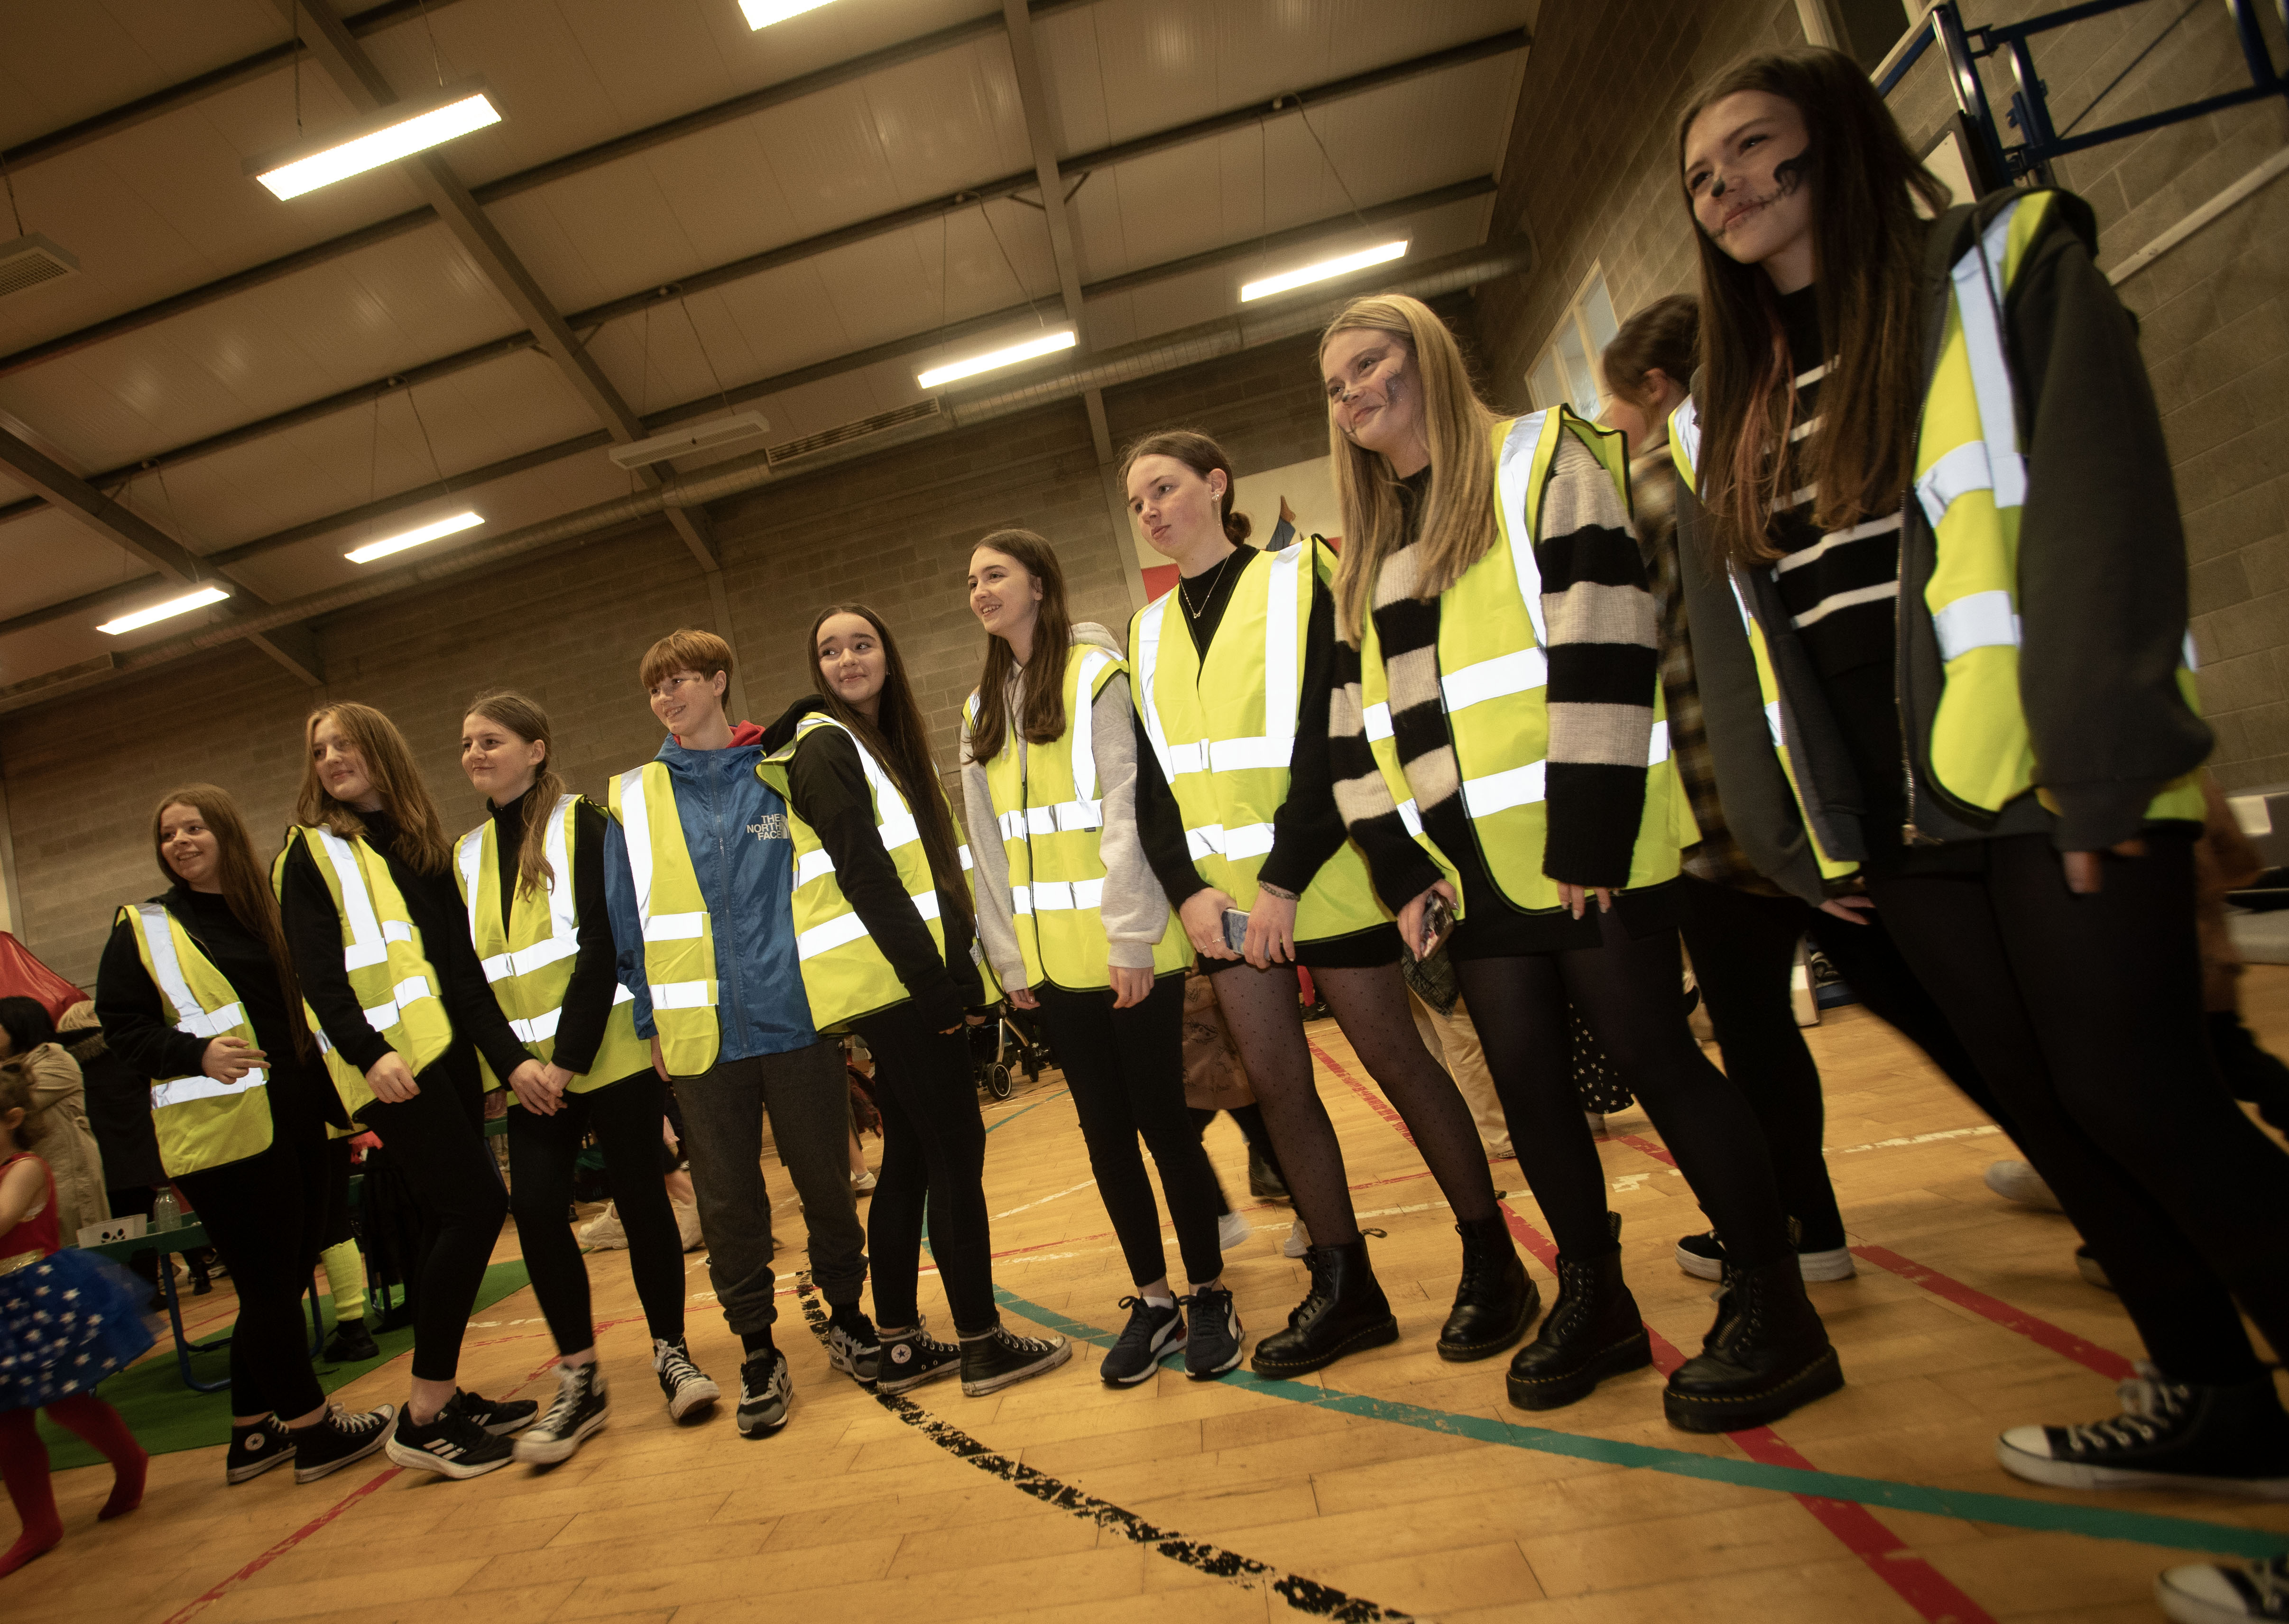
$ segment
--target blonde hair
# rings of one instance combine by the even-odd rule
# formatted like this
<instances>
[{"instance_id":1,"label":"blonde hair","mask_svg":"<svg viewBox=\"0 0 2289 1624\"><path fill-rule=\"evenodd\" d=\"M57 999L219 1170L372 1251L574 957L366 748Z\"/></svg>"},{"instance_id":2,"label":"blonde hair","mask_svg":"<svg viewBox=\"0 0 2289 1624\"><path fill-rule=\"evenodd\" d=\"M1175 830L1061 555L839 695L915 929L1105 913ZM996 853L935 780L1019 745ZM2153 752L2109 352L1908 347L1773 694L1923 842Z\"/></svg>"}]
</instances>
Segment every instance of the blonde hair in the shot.
<instances>
[{"instance_id":1,"label":"blonde hair","mask_svg":"<svg viewBox=\"0 0 2289 1624\"><path fill-rule=\"evenodd\" d=\"M391 720L374 707L347 702L315 710L306 724L305 770L296 808L296 823L305 826L323 825L342 839L364 835L366 825L356 809L336 799L323 786L310 747L317 725L331 718L360 753L371 789L398 828L397 856L416 872L431 876L445 873L451 863L451 849L435 801L414 762L409 744Z\"/></svg>"},{"instance_id":2,"label":"blonde hair","mask_svg":"<svg viewBox=\"0 0 2289 1624\"><path fill-rule=\"evenodd\" d=\"M1352 299L1322 333L1320 354L1336 334L1349 330L1378 331L1399 338L1411 355L1423 403L1424 431L1431 455L1429 487L1421 507L1419 581L1424 601L1437 597L1492 548L1497 537L1491 431L1497 416L1478 397L1454 335L1428 306L1408 295L1382 295ZM1329 410L1330 452L1343 527L1343 544L1335 587L1339 636L1355 645L1360 642L1376 580L1384 561L1405 543L1405 522L1395 478L1385 458L1354 443L1338 429Z\"/></svg>"}]
</instances>

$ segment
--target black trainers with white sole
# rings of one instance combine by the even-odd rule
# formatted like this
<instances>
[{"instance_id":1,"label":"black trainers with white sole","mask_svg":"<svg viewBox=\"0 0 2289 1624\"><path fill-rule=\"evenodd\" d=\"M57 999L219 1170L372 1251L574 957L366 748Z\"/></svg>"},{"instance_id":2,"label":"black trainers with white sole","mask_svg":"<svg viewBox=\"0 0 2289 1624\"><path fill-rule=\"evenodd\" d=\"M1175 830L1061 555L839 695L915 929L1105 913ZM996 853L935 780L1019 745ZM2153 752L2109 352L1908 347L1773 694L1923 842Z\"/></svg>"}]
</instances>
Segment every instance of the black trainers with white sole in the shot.
<instances>
[{"instance_id":1,"label":"black trainers with white sole","mask_svg":"<svg viewBox=\"0 0 2289 1624\"><path fill-rule=\"evenodd\" d=\"M555 1465L570 1458L587 1437L605 1426L609 1419L608 1385L601 1365L594 1361L579 1365L559 1365L557 1395L545 1414L514 1440L514 1458L520 1462L536 1465Z\"/></svg>"},{"instance_id":2,"label":"black trainers with white sole","mask_svg":"<svg viewBox=\"0 0 2289 1624\"><path fill-rule=\"evenodd\" d=\"M457 1392L428 1423L414 1423L409 1411L400 1414L387 1437L387 1453L392 1463L409 1469L430 1471L454 1479L473 1478L509 1465L514 1446L508 1438L489 1433L465 1405L467 1395Z\"/></svg>"},{"instance_id":3,"label":"black trainers with white sole","mask_svg":"<svg viewBox=\"0 0 2289 1624\"><path fill-rule=\"evenodd\" d=\"M749 1437L770 1437L783 1429L789 1419L794 1395L790 1364L783 1352L775 1349L749 1359L741 1367L739 1400L735 1416L739 1433Z\"/></svg>"},{"instance_id":4,"label":"black trainers with white sole","mask_svg":"<svg viewBox=\"0 0 2289 1624\"><path fill-rule=\"evenodd\" d=\"M1719 1233L1715 1230L1679 1238L1673 1256L1681 1270L1699 1279L1722 1281L1726 1255ZM1797 1253L1801 1278L1808 1282L1829 1282L1854 1278L1857 1270L1848 1246Z\"/></svg>"},{"instance_id":5,"label":"black trainers with white sole","mask_svg":"<svg viewBox=\"0 0 2289 1624\"><path fill-rule=\"evenodd\" d=\"M2174 1383L2141 1362L2139 1375L2118 1384L2123 1413L2086 1426L2014 1426L1998 1437L1995 1454L2006 1470L2030 1481L2069 1488L2172 1487L2289 1501L2289 1415L2283 1412L2269 1373L2232 1387Z\"/></svg>"},{"instance_id":6,"label":"black trainers with white sole","mask_svg":"<svg viewBox=\"0 0 2289 1624\"><path fill-rule=\"evenodd\" d=\"M654 1339L652 1366L673 1420L681 1421L694 1413L714 1404L721 1397L721 1388L690 1360L684 1338L671 1342L662 1339Z\"/></svg>"},{"instance_id":7,"label":"black trainers with white sole","mask_svg":"<svg viewBox=\"0 0 2289 1624\"><path fill-rule=\"evenodd\" d=\"M535 1400L491 1400L465 1389L457 1389L457 1397L464 1413L489 1434L495 1437L509 1437L531 1425L538 1416L539 1406Z\"/></svg>"},{"instance_id":8,"label":"black trainers with white sole","mask_svg":"<svg viewBox=\"0 0 2289 1624\"><path fill-rule=\"evenodd\" d=\"M1187 1377L1197 1381L1215 1380L1240 1365L1246 1353L1241 1325L1232 1291L1220 1286L1199 1289L1182 1301L1190 1318L1184 1349Z\"/></svg>"},{"instance_id":9,"label":"black trainers with white sole","mask_svg":"<svg viewBox=\"0 0 2289 1624\"><path fill-rule=\"evenodd\" d=\"M1184 1350L1186 1331L1184 1312L1173 1300L1163 1306L1134 1295L1122 1298L1119 1306L1129 1309L1128 1324L1100 1365L1100 1379L1108 1386L1138 1385L1156 1373L1161 1363Z\"/></svg>"},{"instance_id":10,"label":"black trainers with white sole","mask_svg":"<svg viewBox=\"0 0 2289 1624\"><path fill-rule=\"evenodd\" d=\"M297 1484L308 1484L365 1458L385 1446L391 1436L391 1423L397 1412L388 1404L365 1412L349 1413L339 1405L331 1405L324 1418L311 1426L295 1429L292 1435Z\"/></svg>"},{"instance_id":11,"label":"black trainers with white sole","mask_svg":"<svg viewBox=\"0 0 2289 1624\"><path fill-rule=\"evenodd\" d=\"M876 1389L879 1394L896 1396L961 1371L962 1362L961 1347L934 1340L927 1334L925 1320L910 1332L884 1338Z\"/></svg>"},{"instance_id":12,"label":"black trainers with white sole","mask_svg":"<svg viewBox=\"0 0 2289 1624\"><path fill-rule=\"evenodd\" d=\"M2276 1624L2289 1620L2289 1554L2243 1566L2191 1564L2165 1569L2156 1580L2155 1595L2166 1617L2179 1624L2248 1624L2248 1620Z\"/></svg>"},{"instance_id":13,"label":"black trainers with white sole","mask_svg":"<svg viewBox=\"0 0 2289 1624\"><path fill-rule=\"evenodd\" d=\"M226 1461L227 1483L233 1485L245 1482L295 1458L295 1445L290 1429L274 1415L244 1428L233 1424Z\"/></svg>"},{"instance_id":14,"label":"black trainers with white sole","mask_svg":"<svg viewBox=\"0 0 2289 1624\"><path fill-rule=\"evenodd\" d=\"M833 1309L825 1346L831 1366L849 1375L862 1388L874 1389L879 1378L881 1350L880 1339L870 1318L855 1304Z\"/></svg>"},{"instance_id":15,"label":"black trainers with white sole","mask_svg":"<svg viewBox=\"0 0 2289 1624\"><path fill-rule=\"evenodd\" d=\"M1065 1364L1072 1357L1072 1344L1063 1336L1039 1338L1020 1336L998 1325L992 1332L979 1337L963 1337L961 1349L961 1384L965 1396L986 1396Z\"/></svg>"}]
</instances>

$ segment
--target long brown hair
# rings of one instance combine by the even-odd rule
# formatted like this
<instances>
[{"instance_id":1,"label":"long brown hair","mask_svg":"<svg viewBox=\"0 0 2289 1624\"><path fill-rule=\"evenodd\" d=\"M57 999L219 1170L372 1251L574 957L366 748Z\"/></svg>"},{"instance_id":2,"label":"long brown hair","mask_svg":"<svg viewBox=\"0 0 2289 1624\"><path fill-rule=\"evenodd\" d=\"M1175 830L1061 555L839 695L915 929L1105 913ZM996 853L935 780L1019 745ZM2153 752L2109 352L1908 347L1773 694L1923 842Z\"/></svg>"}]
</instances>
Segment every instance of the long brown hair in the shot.
<instances>
[{"instance_id":1,"label":"long brown hair","mask_svg":"<svg viewBox=\"0 0 2289 1624\"><path fill-rule=\"evenodd\" d=\"M1791 102L1801 112L1809 139L1802 157L1814 222L1814 271L1823 353L1831 363L1821 391L1822 427L1807 446L1799 475L1815 490L1814 519L1822 529L1840 529L1898 506L1908 486L1921 393L1917 291L1926 227L1915 211L1919 197L1934 214L1947 206L1949 190L1918 162L1863 69L1838 51L1801 48L1750 56L1723 71L1695 94L1679 119L1677 146L1680 194L1692 221L1692 196L1684 188L1684 147L1695 120L1721 99L1743 92L1762 92ZM1695 401L1702 426L1701 498L1717 520L1712 532L1724 554L1745 562L1776 556L1767 534L1774 509L1781 504L1794 398L1789 351L1770 281L1759 267L1733 260L1693 222L1699 258L1703 376Z\"/></svg>"},{"instance_id":2,"label":"long brown hair","mask_svg":"<svg viewBox=\"0 0 2289 1624\"><path fill-rule=\"evenodd\" d=\"M553 735L548 716L540 705L522 694L511 690L491 690L473 697L465 709L465 715L479 715L497 723L527 744L540 743L545 748L531 787L522 798L518 856L518 893L547 893L556 877L546 856L546 837L559 801L567 790L564 781L555 769Z\"/></svg>"},{"instance_id":3,"label":"long brown hair","mask_svg":"<svg viewBox=\"0 0 2289 1624\"><path fill-rule=\"evenodd\" d=\"M430 876L445 873L451 863L451 850L437 805L416 766L404 736L383 712L362 704L346 701L313 711L305 726L305 769L296 807L296 823L307 826L323 825L342 839L363 835L367 828L359 812L326 792L309 749L318 723L331 718L360 752L371 788L397 829L396 856L417 872Z\"/></svg>"},{"instance_id":4,"label":"long brown hair","mask_svg":"<svg viewBox=\"0 0 2289 1624\"><path fill-rule=\"evenodd\" d=\"M993 531L975 544L973 550L992 549L1012 558L1043 586L1030 657L1025 664L1025 701L1016 728L1027 743L1048 744L1062 736L1067 728L1063 689L1072 633L1062 569L1053 547L1040 535L1018 528ZM970 759L983 764L998 753L1013 724L1008 712L1007 686L1017 662L1008 641L989 633L978 691L978 714L970 734Z\"/></svg>"},{"instance_id":5,"label":"long brown hair","mask_svg":"<svg viewBox=\"0 0 2289 1624\"><path fill-rule=\"evenodd\" d=\"M1172 430L1149 435L1129 447L1121 462L1121 477L1124 486L1133 464L1147 457L1166 456L1184 464L1204 481L1211 471L1224 471L1227 481L1219 506L1219 518L1225 537L1235 545L1245 544L1254 529L1248 514L1233 512L1237 477L1224 451L1212 437L1192 430Z\"/></svg>"},{"instance_id":6,"label":"long brown hair","mask_svg":"<svg viewBox=\"0 0 2289 1624\"><path fill-rule=\"evenodd\" d=\"M929 748L926 724L913 696L905 662L882 617L863 603L833 603L820 611L810 627L811 673L815 689L825 701L829 712L853 733L884 766L917 820L927 859L937 888L974 920L970 896L945 792ZM828 619L844 613L866 620L883 650L886 669L876 718L871 719L844 702L827 681L818 652L819 632Z\"/></svg>"},{"instance_id":7,"label":"long brown hair","mask_svg":"<svg viewBox=\"0 0 2289 1624\"><path fill-rule=\"evenodd\" d=\"M313 1048L306 1023L299 1016L302 997L283 932L280 909L235 800L227 791L211 784L195 783L177 787L162 796L154 809L151 825L155 856L162 876L171 888L185 884L165 856L162 835L164 810L177 804L195 808L218 840L218 877L223 898L236 921L263 943L290 1015L296 1048L307 1058Z\"/></svg>"},{"instance_id":8,"label":"long brown hair","mask_svg":"<svg viewBox=\"0 0 2289 1624\"><path fill-rule=\"evenodd\" d=\"M1493 546L1497 535L1491 430L1497 416L1478 398L1458 344L1437 314L1419 300L1401 294L1354 299L1321 334L1320 353L1338 332L1362 329L1395 335L1408 349L1418 381L1432 471L1420 525L1421 593L1427 601L1443 592ZM1395 478L1385 458L1354 443L1336 427L1331 405L1328 419L1330 451L1344 538L1335 584L1338 633L1349 642L1359 643L1381 565L1405 542L1405 521Z\"/></svg>"},{"instance_id":9,"label":"long brown hair","mask_svg":"<svg viewBox=\"0 0 2289 1624\"><path fill-rule=\"evenodd\" d=\"M1646 390L1646 378L1657 369L1681 388L1689 388L1697 362L1700 322L1698 300L1691 294L1670 294L1652 302L1626 320L1601 354L1602 369L1608 390L1639 408L1650 404Z\"/></svg>"}]
</instances>

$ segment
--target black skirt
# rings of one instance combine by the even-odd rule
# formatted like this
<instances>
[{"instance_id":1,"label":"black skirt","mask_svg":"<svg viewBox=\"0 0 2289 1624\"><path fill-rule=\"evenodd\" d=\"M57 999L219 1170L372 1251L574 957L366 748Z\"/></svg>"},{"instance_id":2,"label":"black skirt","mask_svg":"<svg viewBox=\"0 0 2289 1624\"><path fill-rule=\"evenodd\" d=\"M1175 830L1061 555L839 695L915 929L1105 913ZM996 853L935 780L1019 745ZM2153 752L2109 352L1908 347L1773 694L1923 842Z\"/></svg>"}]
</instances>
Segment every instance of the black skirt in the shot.
<instances>
[{"instance_id":1,"label":"black skirt","mask_svg":"<svg viewBox=\"0 0 2289 1624\"><path fill-rule=\"evenodd\" d=\"M1374 968L1398 963L1400 956L1400 938L1395 923L1387 921L1347 935L1296 943L1296 962L1305 969ZM1245 959L1221 959L1202 956L1199 961L1202 971L1209 974L1245 966Z\"/></svg>"}]
</instances>

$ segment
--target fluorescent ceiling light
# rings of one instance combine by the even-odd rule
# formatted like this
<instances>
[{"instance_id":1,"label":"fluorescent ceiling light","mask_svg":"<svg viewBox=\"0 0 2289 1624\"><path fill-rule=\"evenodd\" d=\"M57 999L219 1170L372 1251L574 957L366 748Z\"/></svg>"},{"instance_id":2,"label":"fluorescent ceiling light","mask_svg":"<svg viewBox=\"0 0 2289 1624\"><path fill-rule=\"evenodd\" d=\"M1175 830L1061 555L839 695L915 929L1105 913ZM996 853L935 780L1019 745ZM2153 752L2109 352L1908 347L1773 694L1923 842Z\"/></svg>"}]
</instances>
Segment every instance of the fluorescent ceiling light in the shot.
<instances>
[{"instance_id":1,"label":"fluorescent ceiling light","mask_svg":"<svg viewBox=\"0 0 2289 1624\"><path fill-rule=\"evenodd\" d=\"M740 0L741 7L752 29L757 30L818 8L828 0Z\"/></svg>"},{"instance_id":2,"label":"fluorescent ceiling light","mask_svg":"<svg viewBox=\"0 0 2289 1624\"><path fill-rule=\"evenodd\" d=\"M1065 330L1048 336L951 363L918 375L918 383L925 389L1074 346L1077 334L1072 330Z\"/></svg>"},{"instance_id":3,"label":"fluorescent ceiling light","mask_svg":"<svg viewBox=\"0 0 2289 1624\"><path fill-rule=\"evenodd\" d=\"M227 600L231 595L224 589L210 586L113 619L95 628L106 633L118 635L210 604Z\"/></svg>"},{"instance_id":4,"label":"fluorescent ceiling light","mask_svg":"<svg viewBox=\"0 0 2289 1624\"><path fill-rule=\"evenodd\" d=\"M641 466L767 434L770 426L768 418L758 412L750 411L714 419L627 444L607 447L608 458L624 469Z\"/></svg>"},{"instance_id":5,"label":"fluorescent ceiling light","mask_svg":"<svg viewBox=\"0 0 2289 1624\"><path fill-rule=\"evenodd\" d=\"M395 104L343 131L245 161L242 167L283 201L405 157L502 120L483 80L465 82L419 100Z\"/></svg>"},{"instance_id":6,"label":"fluorescent ceiling light","mask_svg":"<svg viewBox=\"0 0 2289 1624\"><path fill-rule=\"evenodd\" d=\"M1243 303L1310 283L1339 276L1352 271L1399 259L1408 252L1409 242L1403 240L1383 243L1359 252L1316 264L1301 269L1244 284L1239 297Z\"/></svg>"},{"instance_id":7,"label":"fluorescent ceiling light","mask_svg":"<svg viewBox=\"0 0 2289 1624\"><path fill-rule=\"evenodd\" d=\"M486 521L474 511L466 511L386 539L371 543L347 553L345 556L352 561L364 563L450 535L480 526Z\"/></svg>"}]
</instances>

